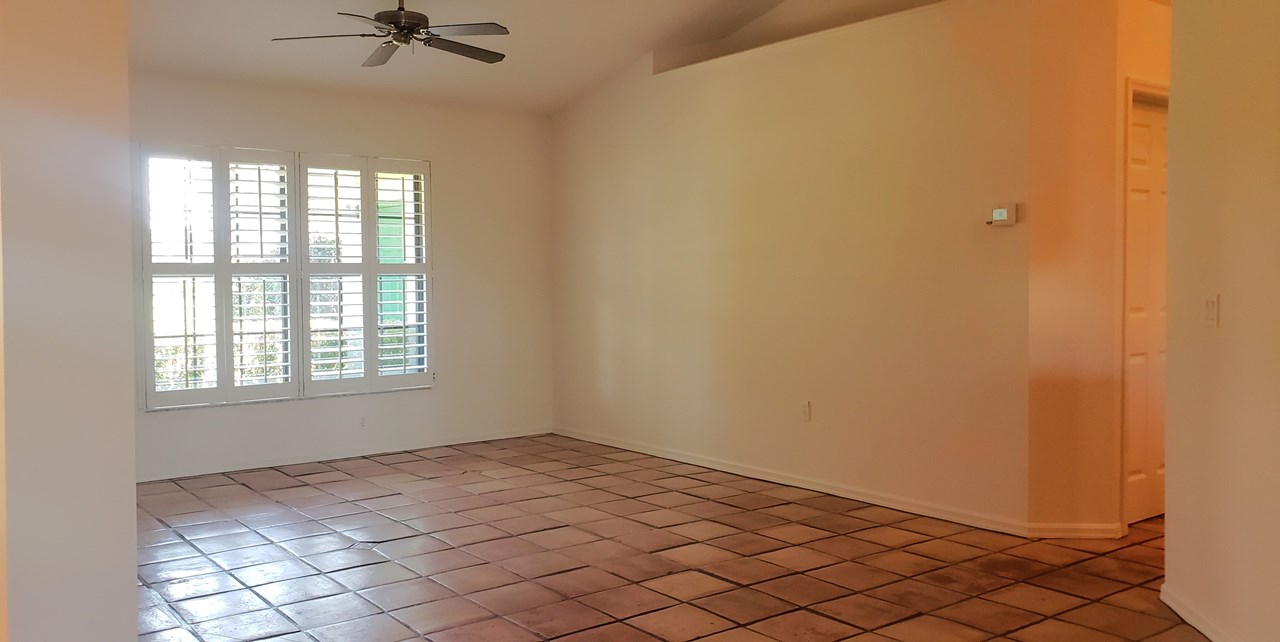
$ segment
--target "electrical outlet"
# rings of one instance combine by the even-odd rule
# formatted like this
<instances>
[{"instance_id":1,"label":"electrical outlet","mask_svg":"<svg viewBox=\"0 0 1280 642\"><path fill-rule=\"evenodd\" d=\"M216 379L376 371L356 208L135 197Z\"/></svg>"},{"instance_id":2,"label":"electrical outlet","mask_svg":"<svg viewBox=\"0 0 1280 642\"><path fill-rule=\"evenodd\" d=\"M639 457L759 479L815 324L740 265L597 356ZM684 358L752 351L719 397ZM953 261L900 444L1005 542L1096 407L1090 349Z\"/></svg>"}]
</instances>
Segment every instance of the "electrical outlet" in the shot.
<instances>
[{"instance_id":1,"label":"electrical outlet","mask_svg":"<svg viewBox=\"0 0 1280 642\"><path fill-rule=\"evenodd\" d=\"M1204 300L1203 313L1203 323L1206 328L1215 329L1220 327L1221 319L1220 315L1221 301L1221 295L1215 295Z\"/></svg>"},{"instance_id":2,"label":"electrical outlet","mask_svg":"<svg viewBox=\"0 0 1280 642\"><path fill-rule=\"evenodd\" d=\"M801 411L801 421L807 423L812 422L812 401L806 401L803 405Z\"/></svg>"}]
</instances>

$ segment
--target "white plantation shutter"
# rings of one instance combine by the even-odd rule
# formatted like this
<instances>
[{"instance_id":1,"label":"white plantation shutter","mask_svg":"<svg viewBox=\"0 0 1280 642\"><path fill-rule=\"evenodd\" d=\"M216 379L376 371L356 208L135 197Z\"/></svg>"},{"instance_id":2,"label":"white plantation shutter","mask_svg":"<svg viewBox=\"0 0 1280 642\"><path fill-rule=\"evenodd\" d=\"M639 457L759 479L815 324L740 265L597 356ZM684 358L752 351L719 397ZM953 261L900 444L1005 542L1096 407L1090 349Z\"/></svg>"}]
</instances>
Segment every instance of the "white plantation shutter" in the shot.
<instances>
[{"instance_id":1,"label":"white plantation shutter","mask_svg":"<svg viewBox=\"0 0 1280 642\"><path fill-rule=\"evenodd\" d=\"M301 381L298 372L296 281L300 273L297 241L296 154L235 148L220 150L219 191L225 190L217 220L223 227L219 241L221 301L223 313L224 391L219 403L295 397L301 395Z\"/></svg>"},{"instance_id":2,"label":"white plantation shutter","mask_svg":"<svg viewBox=\"0 0 1280 642\"><path fill-rule=\"evenodd\" d=\"M230 206L231 260L235 263L286 263L289 257L289 214L288 165L276 163L272 164L234 162L229 164L230 180Z\"/></svg>"},{"instance_id":3,"label":"white plantation shutter","mask_svg":"<svg viewBox=\"0 0 1280 642\"><path fill-rule=\"evenodd\" d=\"M369 283L375 294L376 322L371 324L369 346L376 346L377 374L371 382L375 390L427 385L432 381L429 350L429 323L432 300L430 241L430 165L421 162L371 159L369 168L376 188L371 195L376 201L370 211L378 212L375 223L377 263L370 266Z\"/></svg>"},{"instance_id":4,"label":"white plantation shutter","mask_svg":"<svg viewBox=\"0 0 1280 642\"><path fill-rule=\"evenodd\" d=\"M361 263L363 246L362 214L364 209L362 192L363 178L361 169L350 167L308 167L307 171L307 215L309 256L312 263Z\"/></svg>"},{"instance_id":5,"label":"white plantation shutter","mask_svg":"<svg viewBox=\"0 0 1280 642\"><path fill-rule=\"evenodd\" d=\"M377 171L375 175L376 185L378 226L377 231L377 262L384 264L421 264L427 262L427 211L426 176L420 173Z\"/></svg>"},{"instance_id":6,"label":"white plantation shutter","mask_svg":"<svg viewBox=\"0 0 1280 642\"><path fill-rule=\"evenodd\" d=\"M148 159L145 170L148 185L150 261L154 263L183 264L213 264L215 257L214 244L213 158L179 158L155 156Z\"/></svg>"},{"instance_id":7,"label":"white plantation shutter","mask_svg":"<svg viewBox=\"0 0 1280 642\"><path fill-rule=\"evenodd\" d=\"M156 401L168 406L200 404L219 398L222 383L221 368L219 293L217 281L216 204L218 150L181 148L149 154L139 165L140 193L145 196L145 217L140 230L144 260L141 288L145 313L142 348L148 405Z\"/></svg>"},{"instance_id":8,"label":"white plantation shutter","mask_svg":"<svg viewBox=\"0 0 1280 642\"><path fill-rule=\"evenodd\" d=\"M290 383L293 372L291 306L289 280L287 275L237 275L232 277L232 314L233 380L236 386L258 386Z\"/></svg>"},{"instance_id":9,"label":"white plantation shutter","mask_svg":"<svg viewBox=\"0 0 1280 642\"><path fill-rule=\"evenodd\" d=\"M301 155L301 170L307 178L305 184L307 259L303 266L308 308L305 319L308 340L305 347L306 379L304 384L307 394L339 394L372 390L367 377L365 348L368 342L366 293L370 290L365 281L365 246L370 237L366 230L371 220L364 215L369 208L370 199L366 192L367 159L356 157Z\"/></svg>"},{"instance_id":10,"label":"white plantation shutter","mask_svg":"<svg viewBox=\"0 0 1280 642\"><path fill-rule=\"evenodd\" d=\"M213 275L195 275L191 276L156 276L151 281L153 351L154 361L154 387L161 391L180 391L216 388L218 384L217 351L217 322L214 280Z\"/></svg>"},{"instance_id":11,"label":"white plantation shutter","mask_svg":"<svg viewBox=\"0 0 1280 642\"><path fill-rule=\"evenodd\" d=\"M377 275L378 359L379 375L392 375L422 374L428 371L427 336L427 314L429 299L429 281L424 273L405 275Z\"/></svg>"},{"instance_id":12,"label":"white plantation shutter","mask_svg":"<svg viewBox=\"0 0 1280 642\"><path fill-rule=\"evenodd\" d=\"M310 375L313 380L351 379L363 377L365 373L365 326L363 277L357 275L313 275L309 277L310 307Z\"/></svg>"},{"instance_id":13,"label":"white plantation shutter","mask_svg":"<svg viewBox=\"0 0 1280 642\"><path fill-rule=\"evenodd\" d=\"M142 204L141 245L145 327L139 329L145 351L145 404L148 409L427 387L432 381L428 343L431 300L429 174L426 162L293 154L262 150L189 148L146 153L140 159Z\"/></svg>"}]
</instances>

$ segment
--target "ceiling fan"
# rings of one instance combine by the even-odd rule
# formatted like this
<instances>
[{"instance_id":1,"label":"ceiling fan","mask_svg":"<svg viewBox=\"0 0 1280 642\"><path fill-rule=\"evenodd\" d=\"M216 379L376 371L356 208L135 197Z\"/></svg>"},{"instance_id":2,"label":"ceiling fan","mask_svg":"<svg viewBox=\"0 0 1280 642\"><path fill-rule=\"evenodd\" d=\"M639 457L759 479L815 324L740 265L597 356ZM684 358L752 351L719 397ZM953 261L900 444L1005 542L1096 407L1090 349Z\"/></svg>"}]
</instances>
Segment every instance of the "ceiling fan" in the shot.
<instances>
[{"instance_id":1,"label":"ceiling fan","mask_svg":"<svg viewBox=\"0 0 1280 642\"><path fill-rule=\"evenodd\" d=\"M484 23L441 25L431 25L428 16L421 13L405 10L404 0L400 0L398 9L378 12L371 18L355 14L339 12L339 15L354 19L374 28L376 33L347 34L276 38L272 41L357 37L368 38L373 37L390 39L381 44L363 64L364 68L385 65L400 47L411 46L418 41L429 47L492 64L505 60L505 54L446 39L446 36L503 35L511 33L506 27L496 23Z\"/></svg>"}]
</instances>

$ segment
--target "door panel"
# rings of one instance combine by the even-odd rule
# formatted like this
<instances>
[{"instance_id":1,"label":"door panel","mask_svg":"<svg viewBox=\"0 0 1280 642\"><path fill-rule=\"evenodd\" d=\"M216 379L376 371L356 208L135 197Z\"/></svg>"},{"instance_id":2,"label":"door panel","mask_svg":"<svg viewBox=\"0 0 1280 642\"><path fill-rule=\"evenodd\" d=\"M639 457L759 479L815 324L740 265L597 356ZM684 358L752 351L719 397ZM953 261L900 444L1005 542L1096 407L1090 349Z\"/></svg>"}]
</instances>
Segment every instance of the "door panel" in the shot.
<instances>
[{"instance_id":1,"label":"door panel","mask_svg":"<svg viewBox=\"0 0 1280 642\"><path fill-rule=\"evenodd\" d=\"M1123 395L1125 499L1125 518L1129 524L1164 512L1164 434L1166 286L1167 162L1167 107L1143 102L1134 102L1127 154L1125 226L1124 377Z\"/></svg>"}]
</instances>

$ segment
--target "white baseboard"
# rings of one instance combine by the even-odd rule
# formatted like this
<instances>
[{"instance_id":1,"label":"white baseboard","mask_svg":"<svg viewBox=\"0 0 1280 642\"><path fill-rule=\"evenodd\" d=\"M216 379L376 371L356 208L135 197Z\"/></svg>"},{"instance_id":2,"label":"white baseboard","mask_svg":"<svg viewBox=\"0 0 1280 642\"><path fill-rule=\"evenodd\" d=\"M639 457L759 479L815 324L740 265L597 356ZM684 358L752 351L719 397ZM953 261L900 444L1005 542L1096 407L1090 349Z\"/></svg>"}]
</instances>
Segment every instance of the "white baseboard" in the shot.
<instances>
[{"instance_id":1,"label":"white baseboard","mask_svg":"<svg viewBox=\"0 0 1280 642\"><path fill-rule=\"evenodd\" d=\"M995 531L1022 536L1028 536L1028 523L996 516L942 506L909 498L831 483L769 469L746 465L676 450L569 429L555 428L554 434L630 450L782 484L830 494L895 509Z\"/></svg>"},{"instance_id":2,"label":"white baseboard","mask_svg":"<svg viewBox=\"0 0 1280 642\"><path fill-rule=\"evenodd\" d=\"M1125 526L1119 523L1107 524L1040 523L1032 523L1027 525L1027 536L1042 539L1058 538L1075 539L1115 539L1125 536Z\"/></svg>"},{"instance_id":3,"label":"white baseboard","mask_svg":"<svg viewBox=\"0 0 1280 642\"><path fill-rule=\"evenodd\" d=\"M378 447L377 452L357 452L322 449L298 454L290 453L288 457L270 456L252 459L246 462L237 462L234 469L204 470L163 470L146 474L140 474L137 483L185 478L212 474L250 470L348 458L374 456L382 454L401 452L495 440L543 435L552 433L551 428L500 432L477 435L442 437L417 441L413 443Z\"/></svg>"},{"instance_id":4,"label":"white baseboard","mask_svg":"<svg viewBox=\"0 0 1280 642\"><path fill-rule=\"evenodd\" d=\"M1176 592L1166 580L1161 590L1161 600L1179 615L1190 625L1214 642L1237 642L1239 638L1230 637L1217 626L1209 622L1207 618L1192 605L1178 596Z\"/></svg>"}]
</instances>

